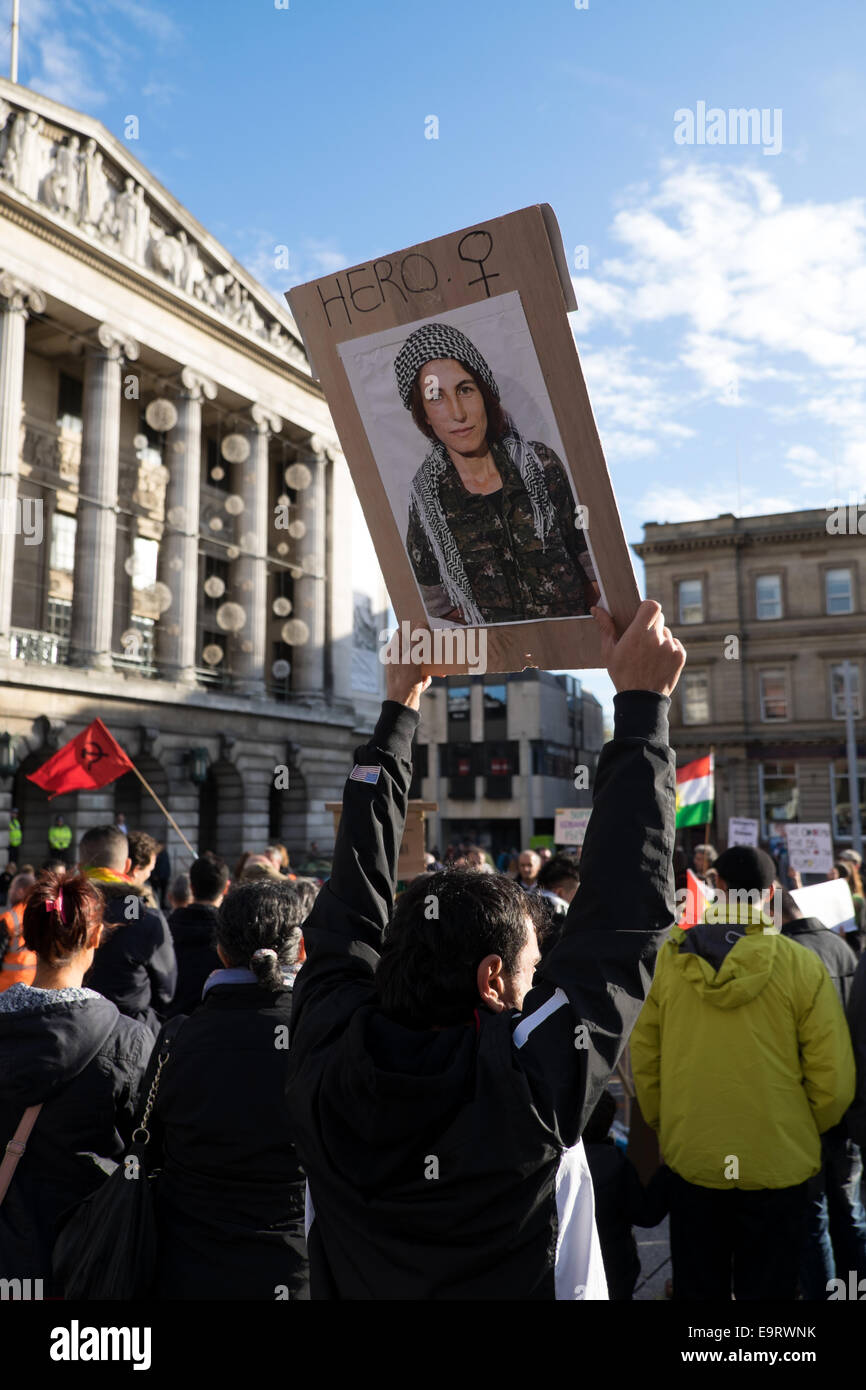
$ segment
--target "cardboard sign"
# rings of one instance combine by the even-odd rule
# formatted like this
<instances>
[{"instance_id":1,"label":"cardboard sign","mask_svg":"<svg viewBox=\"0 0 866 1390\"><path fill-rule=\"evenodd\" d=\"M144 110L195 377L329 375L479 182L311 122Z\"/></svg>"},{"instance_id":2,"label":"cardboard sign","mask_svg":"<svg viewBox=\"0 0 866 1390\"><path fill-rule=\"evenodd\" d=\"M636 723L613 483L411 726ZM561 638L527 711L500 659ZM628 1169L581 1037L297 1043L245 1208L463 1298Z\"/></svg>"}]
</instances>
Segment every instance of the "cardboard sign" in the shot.
<instances>
[{"instance_id":1,"label":"cardboard sign","mask_svg":"<svg viewBox=\"0 0 866 1390\"><path fill-rule=\"evenodd\" d=\"M855 929L855 922L853 898L847 884L842 880L836 879L794 890L790 894L805 916L815 917L828 928L841 933Z\"/></svg>"},{"instance_id":2,"label":"cardboard sign","mask_svg":"<svg viewBox=\"0 0 866 1390\"><path fill-rule=\"evenodd\" d=\"M554 839L558 845L582 845L591 813L591 808L579 809L560 808L555 811L555 822Z\"/></svg>"},{"instance_id":3,"label":"cardboard sign","mask_svg":"<svg viewBox=\"0 0 866 1390\"><path fill-rule=\"evenodd\" d=\"M786 836L790 867L802 873L828 873L833 864L833 849L831 828L829 824L821 823L792 823L786 824Z\"/></svg>"},{"instance_id":4,"label":"cardboard sign","mask_svg":"<svg viewBox=\"0 0 866 1390\"><path fill-rule=\"evenodd\" d=\"M296 287L286 295L329 405L400 624L427 669L439 673L599 667L602 663L599 635L588 609L600 599L622 630L641 601L566 313L577 308L556 220L546 204L509 214Z\"/></svg>"},{"instance_id":5,"label":"cardboard sign","mask_svg":"<svg viewBox=\"0 0 866 1390\"><path fill-rule=\"evenodd\" d=\"M758 847L759 831L759 824L757 820L746 818L740 818L730 817L728 823L728 848L737 845Z\"/></svg>"}]
</instances>

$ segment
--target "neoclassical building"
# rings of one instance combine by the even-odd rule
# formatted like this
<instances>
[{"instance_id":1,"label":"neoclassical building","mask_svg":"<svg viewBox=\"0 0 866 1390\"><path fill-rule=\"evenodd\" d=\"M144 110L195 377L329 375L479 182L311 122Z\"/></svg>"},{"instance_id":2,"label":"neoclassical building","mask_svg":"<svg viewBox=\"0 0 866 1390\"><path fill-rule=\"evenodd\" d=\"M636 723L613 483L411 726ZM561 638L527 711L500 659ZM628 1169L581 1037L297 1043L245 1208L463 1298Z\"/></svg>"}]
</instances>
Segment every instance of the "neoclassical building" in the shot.
<instances>
[{"instance_id":1,"label":"neoclassical building","mask_svg":"<svg viewBox=\"0 0 866 1390\"><path fill-rule=\"evenodd\" d=\"M76 835L123 809L128 824L165 837L166 821L133 773L98 792L67 794L51 802L26 776L98 715L198 849L212 848L229 858L277 837L300 857L314 840L324 851L334 840L324 803L338 798L354 744L373 726L383 683L375 638L387 611L387 596L326 404L288 309L269 295L99 122L8 81L0 80L0 846L11 807L17 805L25 836L18 859L44 859L49 821L60 811ZM167 837L175 868L190 856L172 830Z\"/></svg>"}]
</instances>

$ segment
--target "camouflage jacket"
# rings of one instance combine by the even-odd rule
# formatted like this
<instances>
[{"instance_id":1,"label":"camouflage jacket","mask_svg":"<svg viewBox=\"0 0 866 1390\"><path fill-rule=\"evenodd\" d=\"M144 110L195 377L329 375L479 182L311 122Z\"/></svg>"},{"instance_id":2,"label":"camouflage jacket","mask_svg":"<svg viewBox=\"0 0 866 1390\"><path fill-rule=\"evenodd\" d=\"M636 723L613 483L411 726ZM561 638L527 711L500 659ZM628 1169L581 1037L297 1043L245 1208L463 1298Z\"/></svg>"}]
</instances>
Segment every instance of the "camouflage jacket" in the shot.
<instances>
[{"instance_id":1,"label":"camouflage jacket","mask_svg":"<svg viewBox=\"0 0 866 1390\"><path fill-rule=\"evenodd\" d=\"M597 600L596 579L584 531L575 525L575 500L564 467L552 449L534 440L531 445L543 469L548 490L557 516L543 547L534 527L531 503L519 471L501 445L490 446L503 486L499 491L487 495L467 493L452 462L439 483L439 500L458 549L476 603L486 624L586 615ZM429 616L443 618L450 614L453 606L442 583L438 566L414 506L410 506L406 546ZM460 610L452 621L467 621Z\"/></svg>"}]
</instances>

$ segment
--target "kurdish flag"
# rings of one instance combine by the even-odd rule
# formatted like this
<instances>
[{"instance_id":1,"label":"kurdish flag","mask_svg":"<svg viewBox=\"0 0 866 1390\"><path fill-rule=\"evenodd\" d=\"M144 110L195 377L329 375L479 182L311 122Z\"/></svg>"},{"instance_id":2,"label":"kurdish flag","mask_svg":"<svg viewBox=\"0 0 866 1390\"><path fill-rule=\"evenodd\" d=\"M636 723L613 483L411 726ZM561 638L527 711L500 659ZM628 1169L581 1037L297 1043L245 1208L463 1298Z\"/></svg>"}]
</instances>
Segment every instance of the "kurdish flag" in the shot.
<instances>
[{"instance_id":1,"label":"kurdish flag","mask_svg":"<svg viewBox=\"0 0 866 1390\"><path fill-rule=\"evenodd\" d=\"M714 795L714 756L712 752L705 757L686 764L676 772L676 828L706 824L712 818Z\"/></svg>"}]
</instances>

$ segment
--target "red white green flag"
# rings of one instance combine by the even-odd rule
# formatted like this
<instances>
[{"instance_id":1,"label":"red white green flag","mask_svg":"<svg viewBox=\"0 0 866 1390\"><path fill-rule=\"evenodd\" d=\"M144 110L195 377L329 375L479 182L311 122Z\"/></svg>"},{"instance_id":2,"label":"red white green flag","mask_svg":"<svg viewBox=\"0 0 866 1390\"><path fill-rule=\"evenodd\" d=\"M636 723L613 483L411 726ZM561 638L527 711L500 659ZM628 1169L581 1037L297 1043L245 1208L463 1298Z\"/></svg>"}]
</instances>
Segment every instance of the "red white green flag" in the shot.
<instances>
[{"instance_id":1,"label":"red white green flag","mask_svg":"<svg viewBox=\"0 0 866 1390\"><path fill-rule=\"evenodd\" d=\"M676 828L707 824L712 818L714 798L714 756L712 752L705 757L698 759L676 770Z\"/></svg>"}]
</instances>

